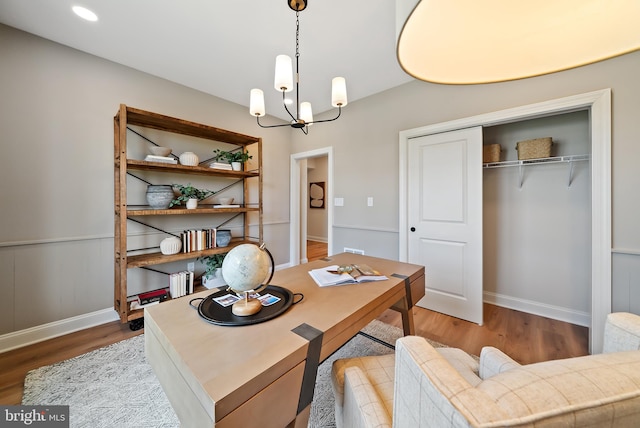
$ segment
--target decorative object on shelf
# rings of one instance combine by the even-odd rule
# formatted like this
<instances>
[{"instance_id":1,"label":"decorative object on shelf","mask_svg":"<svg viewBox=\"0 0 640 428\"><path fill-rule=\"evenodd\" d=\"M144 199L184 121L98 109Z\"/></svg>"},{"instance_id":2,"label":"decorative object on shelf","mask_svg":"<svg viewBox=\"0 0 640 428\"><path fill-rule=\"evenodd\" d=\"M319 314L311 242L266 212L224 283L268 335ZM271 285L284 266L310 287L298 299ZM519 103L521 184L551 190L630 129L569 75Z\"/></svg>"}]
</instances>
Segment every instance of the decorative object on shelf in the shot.
<instances>
[{"instance_id":1,"label":"decorative object on shelf","mask_svg":"<svg viewBox=\"0 0 640 428\"><path fill-rule=\"evenodd\" d=\"M222 266L222 273L225 281L231 290L238 294L244 293L244 297L233 304L232 309L233 314L239 316L247 316L252 315L260 311L262 307L262 303L258 299L248 297L252 293L257 293L266 288L269 284L272 278L275 269L273 257L263 243L259 247L254 244L243 244L236 247L229 251L223 261Z\"/></svg>"},{"instance_id":2,"label":"decorative object on shelf","mask_svg":"<svg viewBox=\"0 0 640 428\"><path fill-rule=\"evenodd\" d=\"M499 162L500 160L501 147L500 144L490 144L486 145L483 145L483 163L492 163Z\"/></svg>"},{"instance_id":3,"label":"decorative object on shelf","mask_svg":"<svg viewBox=\"0 0 640 428\"><path fill-rule=\"evenodd\" d=\"M611 7L611 3L599 1L569 0L558 2L518 2L461 0L456 2L440 1L422 1L404 15L408 17L398 38L396 54L399 62L405 72L417 79L440 84L475 84L507 81L542 75L578 67L631 52L640 48L640 38L637 31L637 18L640 14L640 2L621 2L618 7ZM488 21L496 24L487 26Z\"/></svg>"},{"instance_id":4,"label":"decorative object on shelf","mask_svg":"<svg viewBox=\"0 0 640 428\"><path fill-rule=\"evenodd\" d=\"M232 197L219 197L221 198L217 198L217 203L221 205L228 205L233 204L234 198Z\"/></svg>"},{"instance_id":5,"label":"decorative object on shelf","mask_svg":"<svg viewBox=\"0 0 640 428\"><path fill-rule=\"evenodd\" d=\"M219 247L224 247L228 246L232 238L231 231L227 229L217 229L216 232L216 246Z\"/></svg>"},{"instance_id":6,"label":"decorative object on shelf","mask_svg":"<svg viewBox=\"0 0 640 428\"><path fill-rule=\"evenodd\" d=\"M186 202L186 208L189 209L196 209L198 205L198 199L196 198L189 198Z\"/></svg>"},{"instance_id":7,"label":"decorative object on shelf","mask_svg":"<svg viewBox=\"0 0 640 428\"><path fill-rule=\"evenodd\" d=\"M160 247L161 253L165 255L170 255L179 253L182 247L182 243L180 238L174 236L163 239L161 242Z\"/></svg>"},{"instance_id":8,"label":"decorative object on shelf","mask_svg":"<svg viewBox=\"0 0 640 428\"><path fill-rule=\"evenodd\" d=\"M182 201L189 205L189 200L194 199L196 200L196 206L192 208L197 207L197 202L205 199L216 193L211 190L204 189L200 189L193 187L190 183L186 185L177 184L173 184L173 187L177 189L181 194L176 197L174 196L170 202L169 207L177 205L181 205ZM187 209L191 209L188 205Z\"/></svg>"},{"instance_id":9,"label":"decorative object on shelf","mask_svg":"<svg viewBox=\"0 0 640 428\"><path fill-rule=\"evenodd\" d=\"M168 209L171 205L172 201L175 196L172 185L148 185L146 193L146 199L151 208L156 209Z\"/></svg>"},{"instance_id":10,"label":"decorative object on shelf","mask_svg":"<svg viewBox=\"0 0 640 428\"><path fill-rule=\"evenodd\" d=\"M551 157L551 147L553 142L551 137L546 137L544 138L540 138L521 141L516 144L516 149L518 153L518 159L520 160L537 159Z\"/></svg>"},{"instance_id":11,"label":"decorative object on shelf","mask_svg":"<svg viewBox=\"0 0 640 428\"><path fill-rule=\"evenodd\" d=\"M295 55L296 65L296 77L295 81L296 95L295 103L296 107L295 115L291 113L287 105L286 93L292 91L293 87L292 60L288 55L278 55L276 59L274 87L278 91L282 91L283 107L292 119L290 123L275 125L261 125L259 118L265 115L264 95L262 90L255 88L250 91L250 114L256 116L257 124L263 128L268 128L288 126L302 130L304 134L308 134L308 126L317 123L334 121L340 117L342 107L347 106L346 80L342 77L335 77L332 81L332 106L338 108L337 116L331 119L313 121L311 104L307 102L300 103L299 96L299 59L300 55L299 48L299 13L307 7L308 0L288 0L289 7L296 12L296 51Z\"/></svg>"},{"instance_id":12,"label":"decorative object on shelf","mask_svg":"<svg viewBox=\"0 0 640 428\"><path fill-rule=\"evenodd\" d=\"M159 146L150 146L149 149L150 153L155 156L166 157L167 157L171 154L172 150L171 148Z\"/></svg>"},{"instance_id":13,"label":"decorative object on shelf","mask_svg":"<svg viewBox=\"0 0 640 428\"><path fill-rule=\"evenodd\" d=\"M202 285L209 289L221 286L226 284L222 275L222 270L221 270L223 261L227 253L219 253L208 256L200 257L199 256L198 261L202 262L205 267L205 271L202 277Z\"/></svg>"},{"instance_id":14,"label":"decorative object on shelf","mask_svg":"<svg viewBox=\"0 0 640 428\"><path fill-rule=\"evenodd\" d=\"M251 155L240 148L240 149L232 151L224 151L220 149L216 149L213 151L214 157L214 161L217 163L221 161L224 161L231 164L232 170L237 171L242 170L242 164L250 159L252 159L252 155Z\"/></svg>"},{"instance_id":15,"label":"decorative object on shelf","mask_svg":"<svg viewBox=\"0 0 640 428\"><path fill-rule=\"evenodd\" d=\"M184 152L179 156L179 160L182 165L191 166L197 166L199 163L199 158L195 153L191 152Z\"/></svg>"}]
</instances>

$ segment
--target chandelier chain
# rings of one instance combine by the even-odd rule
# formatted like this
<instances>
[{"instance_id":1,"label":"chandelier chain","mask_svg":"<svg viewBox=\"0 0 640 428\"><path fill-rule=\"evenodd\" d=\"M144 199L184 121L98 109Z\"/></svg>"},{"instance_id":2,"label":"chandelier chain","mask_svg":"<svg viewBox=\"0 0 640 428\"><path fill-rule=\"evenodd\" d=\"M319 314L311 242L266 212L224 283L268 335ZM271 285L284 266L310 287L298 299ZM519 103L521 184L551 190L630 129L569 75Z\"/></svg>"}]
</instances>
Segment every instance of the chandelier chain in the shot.
<instances>
[{"instance_id":1,"label":"chandelier chain","mask_svg":"<svg viewBox=\"0 0 640 428\"><path fill-rule=\"evenodd\" d=\"M298 58L300 56L299 51L299 13L300 12L296 11L296 58Z\"/></svg>"}]
</instances>

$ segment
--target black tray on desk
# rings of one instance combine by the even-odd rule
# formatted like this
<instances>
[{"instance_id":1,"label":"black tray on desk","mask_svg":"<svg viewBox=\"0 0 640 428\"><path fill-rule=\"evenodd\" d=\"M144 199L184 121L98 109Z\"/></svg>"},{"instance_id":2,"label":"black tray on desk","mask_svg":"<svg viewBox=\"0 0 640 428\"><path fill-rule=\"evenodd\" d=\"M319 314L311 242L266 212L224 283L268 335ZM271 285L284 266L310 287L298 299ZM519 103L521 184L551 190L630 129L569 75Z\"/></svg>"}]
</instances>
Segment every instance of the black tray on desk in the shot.
<instances>
[{"instance_id":1,"label":"black tray on desk","mask_svg":"<svg viewBox=\"0 0 640 428\"><path fill-rule=\"evenodd\" d=\"M198 312L200 316L208 322L218 325L227 326L238 326L256 324L269 320L278 316L285 312L293 303L294 296L292 292L285 288L273 285L270 285L260 292L261 295L270 294L281 299L277 302L268 306L262 306L261 310L255 314L247 316L237 316L232 313L232 305L224 307L215 301L214 298L221 297L231 293L225 289L213 293L202 300L198 307Z\"/></svg>"}]
</instances>

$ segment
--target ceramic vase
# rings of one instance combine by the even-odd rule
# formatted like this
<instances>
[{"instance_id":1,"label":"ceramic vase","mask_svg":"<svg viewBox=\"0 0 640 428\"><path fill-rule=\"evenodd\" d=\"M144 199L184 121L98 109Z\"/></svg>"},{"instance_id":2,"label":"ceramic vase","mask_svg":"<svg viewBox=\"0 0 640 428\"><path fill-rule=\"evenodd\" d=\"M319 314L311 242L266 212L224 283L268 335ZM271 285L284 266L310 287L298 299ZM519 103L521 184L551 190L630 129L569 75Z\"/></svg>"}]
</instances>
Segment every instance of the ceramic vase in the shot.
<instances>
[{"instance_id":1,"label":"ceramic vase","mask_svg":"<svg viewBox=\"0 0 640 428\"><path fill-rule=\"evenodd\" d=\"M219 247L224 247L228 246L231 240L231 230L220 229L216 231L216 245Z\"/></svg>"},{"instance_id":2,"label":"ceramic vase","mask_svg":"<svg viewBox=\"0 0 640 428\"><path fill-rule=\"evenodd\" d=\"M203 286L209 289L226 285L225 281L222 275L222 268L217 268L213 275L209 275L203 276Z\"/></svg>"},{"instance_id":3,"label":"ceramic vase","mask_svg":"<svg viewBox=\"0 0 640 428\"><path fill-rule=\"evenodd\" d=\"M167 255L177 254L181 250L182 244L181 239L173 236L163 239L160 244L160 249L162 254Z\"/></svg>"},{"instance_id":4,"label":"ceramic vase","mask_svg":"<svg viewBox=\"0 0 640 428\"><path fill-rule=\"evenodd\" d=\"M232 170L235 171L241 171L242 169L242 163L240 162L231 162Z\"/></svg>"},{"instance_id":5,"label":"ceramic vase","mask_svg":"<svg viewBox=\"0 0 640 428\"><path fill-rule=\"evenodd\" d=\"M186 204L186 208L189 209L196 209L198 205L198 199L194 198L191 198L187 200Z\"/></svg>"},{"instance_id":6,"label":"ceramic vase","mask_svg":"<svg viewBox=\"0 0 640 428\"><path fill-rule=\"evenodd\" d=\"M168 209L170 204L174 197L174 193L173 189L171 185L148 185L146 195L147 202L151 208L156 209Z\"/></svg>"},{"instance_id":7,"label":"ceramic vase","mask_svg":"<svg viewBox=\"0 0 640 428\"><path fill-rule=\"evenodd\" d=\"M190 166L197 166L199 162L199 158L198 157L195 153L191 152L183 152L179 157L180 164Z\"/></svg>"}]
</instances>

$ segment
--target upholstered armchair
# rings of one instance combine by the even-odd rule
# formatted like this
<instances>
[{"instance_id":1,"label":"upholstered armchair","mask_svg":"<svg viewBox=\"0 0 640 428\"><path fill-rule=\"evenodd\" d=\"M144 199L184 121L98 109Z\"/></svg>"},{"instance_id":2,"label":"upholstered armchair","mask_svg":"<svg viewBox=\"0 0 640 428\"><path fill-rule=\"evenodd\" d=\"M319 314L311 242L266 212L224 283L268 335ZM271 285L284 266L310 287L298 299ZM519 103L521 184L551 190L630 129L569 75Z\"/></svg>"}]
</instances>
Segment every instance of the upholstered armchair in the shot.
<instances>
[{"instance_id":1,"label":"upholstered armchair","mask_svg":"<svg viewBox=\"0 0 640 428\"><path fill-rule=\"evenodd\" d=\"M336 405L336 423L338 428L381 427L496 427L500 426L537 427L573 426L578 427L640 427L640 316L627 313L609 314L606 322L603 353L599 354L526 365L521 365L494 347L483 347L478 361L459 349L433 347L424 338L409 336L397 340L395 354L338 360L334 362L332 376Z\"/></svg>"}]
</instances>

